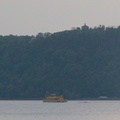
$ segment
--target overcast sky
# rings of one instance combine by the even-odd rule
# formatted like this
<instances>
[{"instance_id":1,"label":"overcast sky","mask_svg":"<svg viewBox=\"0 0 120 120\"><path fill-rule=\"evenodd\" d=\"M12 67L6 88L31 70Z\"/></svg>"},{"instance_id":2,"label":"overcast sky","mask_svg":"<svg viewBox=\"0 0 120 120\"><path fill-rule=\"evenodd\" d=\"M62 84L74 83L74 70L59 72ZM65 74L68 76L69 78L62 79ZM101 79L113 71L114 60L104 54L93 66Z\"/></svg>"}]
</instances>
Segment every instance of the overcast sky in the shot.
<instances>
[{"instance_id":1,"label":"overcast sky","mask_svg":"<svg viewBox=\"0 0 120 120\"><path fill-rule=\"evenodd\" d=\"M101 25L110 26L119 26L120 24L120 17L119 13L120 9L120 0L0 0L0 35L7 35L11 34L16 35L35 35L40 32L44 33L45 32L51 32L51 33L70 29L73 27L81 27L85 22L88 26L92 27Z\"/></svg>"}]
</instances>

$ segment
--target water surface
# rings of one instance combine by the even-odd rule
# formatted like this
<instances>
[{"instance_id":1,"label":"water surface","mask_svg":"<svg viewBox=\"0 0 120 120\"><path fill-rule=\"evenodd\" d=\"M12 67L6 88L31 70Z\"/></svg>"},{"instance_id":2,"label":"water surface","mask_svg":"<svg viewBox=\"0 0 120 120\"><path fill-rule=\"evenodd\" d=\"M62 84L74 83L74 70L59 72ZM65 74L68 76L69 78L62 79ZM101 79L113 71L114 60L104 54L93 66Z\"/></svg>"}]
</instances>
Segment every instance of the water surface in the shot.
<instances>
[{"instance_id":1,"label":"water surface","mask_svg":"<svg viewBox=\"0 0 120 120\"><path fill-rule=\"evenodd\" d=\"M69 101L66 103L44 103L41 101L0 101L0 120L120 120L120 101Z\"/></svg>"}]
</instances>

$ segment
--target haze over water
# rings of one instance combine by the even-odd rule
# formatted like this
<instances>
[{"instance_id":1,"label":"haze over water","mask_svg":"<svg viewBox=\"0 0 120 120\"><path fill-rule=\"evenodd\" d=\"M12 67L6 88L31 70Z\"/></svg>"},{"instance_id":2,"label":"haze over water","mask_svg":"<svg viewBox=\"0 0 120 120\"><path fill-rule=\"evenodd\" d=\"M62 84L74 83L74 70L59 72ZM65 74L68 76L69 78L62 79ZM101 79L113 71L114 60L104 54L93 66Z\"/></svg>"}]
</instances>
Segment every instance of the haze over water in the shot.
<instances>
[{"instance_id":1,"label":"haze over water","mask_svg":"<svg viewBox=\"0 0 120 120\"><path fill-rule=\"evenodd\" d=\"M0 120L120 120L120 101L70 101L66 103L44 103L41 101L0 101Z\"/></svg>"}]
</instances>

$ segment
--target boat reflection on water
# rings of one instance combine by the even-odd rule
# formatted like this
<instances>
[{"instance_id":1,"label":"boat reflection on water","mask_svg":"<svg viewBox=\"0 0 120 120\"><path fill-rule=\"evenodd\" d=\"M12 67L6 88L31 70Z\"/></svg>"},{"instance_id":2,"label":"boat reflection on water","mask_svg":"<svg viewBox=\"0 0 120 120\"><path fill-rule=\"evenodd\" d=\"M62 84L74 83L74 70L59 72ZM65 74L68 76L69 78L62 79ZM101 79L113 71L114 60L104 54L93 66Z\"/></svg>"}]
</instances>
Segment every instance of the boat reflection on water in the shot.
<instances>
[{"instance_id":1,"label":"boat reflection on water","mask_svg":"<svg viewBox=\"0 0 120 120\"><path fill-rule=\"evenodd\" d=\"M66 98L65 100L64 97L57 96L56 94L52 94L49 96L44 98L43 101L44 102L67 102Z\"/></svg>"}]
</instances>

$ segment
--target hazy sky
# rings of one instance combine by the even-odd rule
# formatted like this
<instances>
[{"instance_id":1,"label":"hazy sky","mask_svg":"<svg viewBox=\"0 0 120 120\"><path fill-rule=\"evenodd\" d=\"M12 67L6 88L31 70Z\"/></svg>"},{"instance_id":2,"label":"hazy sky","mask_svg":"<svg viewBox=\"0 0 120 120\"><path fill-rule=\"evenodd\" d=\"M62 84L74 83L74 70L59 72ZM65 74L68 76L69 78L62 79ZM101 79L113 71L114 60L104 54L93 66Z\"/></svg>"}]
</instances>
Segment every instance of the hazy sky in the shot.
<instances>
[{"instance_id":1,"label":"hazy sky","mask_svg":"<svg viewBox=\"0 0 120 120\"><path fill-rule=\"evenodd\" d=\"M0 35L7 35L11 34L16 35L35 35L40 32L51 32L51 33L68 29L70 29L73 27L81 27L86 22L88 26L92 27L101 25L110 26L119 26L120 24L120 17L119 13L120 9L120 0L0 0Z\"/></svg>"}]
</instances>

